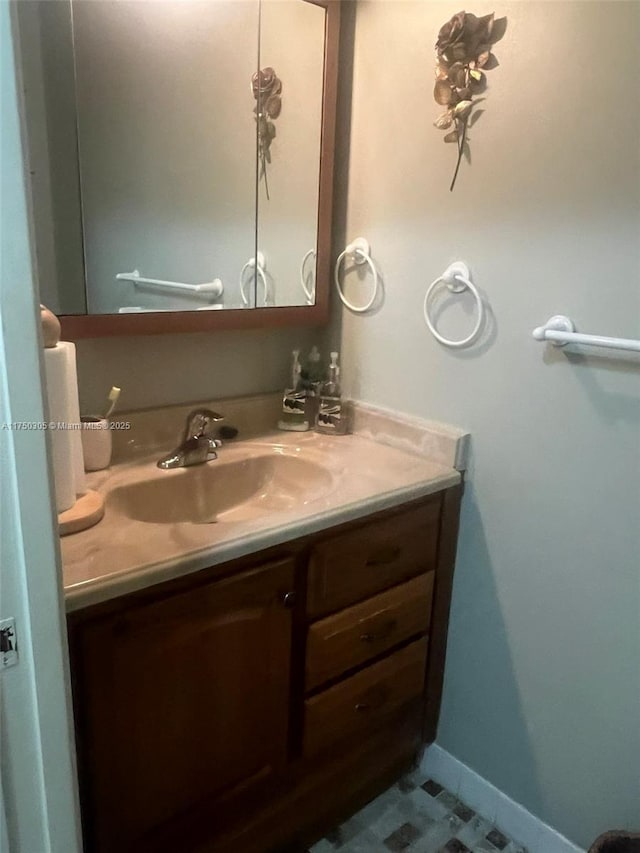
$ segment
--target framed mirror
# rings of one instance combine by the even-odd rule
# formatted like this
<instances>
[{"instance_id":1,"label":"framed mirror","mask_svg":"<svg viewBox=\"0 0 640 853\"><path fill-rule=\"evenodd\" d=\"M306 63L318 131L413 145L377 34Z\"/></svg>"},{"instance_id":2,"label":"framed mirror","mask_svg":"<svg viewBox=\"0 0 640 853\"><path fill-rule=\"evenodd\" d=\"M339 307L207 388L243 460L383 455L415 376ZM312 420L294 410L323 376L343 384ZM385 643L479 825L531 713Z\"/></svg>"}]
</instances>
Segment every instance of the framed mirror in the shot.
<instances>
[{"instance_id":1,"label":"framed mirror","mask_svg":"<svg viewBox=\"0 0 640 853\"><path fill-rule=\"evenodd\" d=\"M323 323L328 315L331 219L340 4L337 0L57 0L17 4L35 226L35 242L42 301L59 314L67 339L107 335L160 333Z\"/></svg>"}]
</instances>

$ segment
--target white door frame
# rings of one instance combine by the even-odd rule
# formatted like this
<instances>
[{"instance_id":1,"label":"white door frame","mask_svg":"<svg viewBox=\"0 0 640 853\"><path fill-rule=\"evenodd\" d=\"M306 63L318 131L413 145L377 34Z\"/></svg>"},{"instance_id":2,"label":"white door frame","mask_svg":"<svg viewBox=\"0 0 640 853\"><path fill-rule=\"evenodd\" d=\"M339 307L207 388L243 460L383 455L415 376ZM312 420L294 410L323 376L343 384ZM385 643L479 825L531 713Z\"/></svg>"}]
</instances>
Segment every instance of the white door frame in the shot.
<instances>
[{"instance_id":1,"label":"white door frame","mask_svg":"<svg viewBox=\"0 0 640 853\"><path fill-rule=\"evenodd\" d=\"M0 814L0 847L9 846L10 853L80 853L81 847L61 567L46 431L35 429L28 430L2 429L3 422L46 422L37 288L34 278L20 116L21 87L17 79L10 2L0 0L0 83L1 87L0 150L1 196L0 231L0 617L15 616L20 656L17 666L0 672Z\"/></svg>"}]
</instances>

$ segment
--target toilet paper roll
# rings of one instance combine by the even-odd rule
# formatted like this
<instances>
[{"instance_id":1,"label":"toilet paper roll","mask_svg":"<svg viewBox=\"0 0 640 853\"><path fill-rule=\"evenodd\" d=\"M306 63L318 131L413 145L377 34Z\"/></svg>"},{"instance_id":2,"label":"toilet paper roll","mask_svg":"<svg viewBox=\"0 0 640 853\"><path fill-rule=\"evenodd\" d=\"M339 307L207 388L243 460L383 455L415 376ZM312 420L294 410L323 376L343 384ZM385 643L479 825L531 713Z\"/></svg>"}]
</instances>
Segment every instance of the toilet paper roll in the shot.
<instances>
[{"instance_id":1,"label":"toilet paper roll","mask_svg":"<svg viewBox=\"0 0 640 853\"><path fill-rule=\"evenodd\" d=\"M73 441L74 430L61 426L72 422L72 404L68 376L69 349L59 343L56 347L44 349L44 356L48 403L51 444L57 509L59 513L71 508L76 500L76 484Z\"/></svg>"},{"instance_id":2,"label":"toilet paper roll","mask_svg":"<svg viewBox=\"0 0 640 853\"><path fill-rule=\"evenodd\" d=\"M66 351L67 381L70 400L70 421L77 427L72 434L72 442L75 486L76 498L86 493L86 479L83 454L81 423L77 380L76 353L75 343L67 342L60 342L57 346L62 348Z\"/></svg>"}]
</instances>

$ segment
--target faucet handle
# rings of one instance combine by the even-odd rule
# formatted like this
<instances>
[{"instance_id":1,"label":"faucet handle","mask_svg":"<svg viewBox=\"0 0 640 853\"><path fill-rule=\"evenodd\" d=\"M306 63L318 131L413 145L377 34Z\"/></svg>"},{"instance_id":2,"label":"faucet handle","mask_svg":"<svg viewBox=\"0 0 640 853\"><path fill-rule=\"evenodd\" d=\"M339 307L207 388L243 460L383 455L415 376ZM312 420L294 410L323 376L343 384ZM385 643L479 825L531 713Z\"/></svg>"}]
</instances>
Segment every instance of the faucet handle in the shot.
<instances>
[{"instance_id":1,"label":"faucet handle","mask_svg":"<svg viewBox=\"0 0 640 853\"><path fill-rule=\"evenodd\" d=\"M207 435L211 424L218 423L224 420L224 416L206 408L200 408L190 412L187 419L184 437L184 441L194 438L200 438Z\"/></svg>"}]
</instances>

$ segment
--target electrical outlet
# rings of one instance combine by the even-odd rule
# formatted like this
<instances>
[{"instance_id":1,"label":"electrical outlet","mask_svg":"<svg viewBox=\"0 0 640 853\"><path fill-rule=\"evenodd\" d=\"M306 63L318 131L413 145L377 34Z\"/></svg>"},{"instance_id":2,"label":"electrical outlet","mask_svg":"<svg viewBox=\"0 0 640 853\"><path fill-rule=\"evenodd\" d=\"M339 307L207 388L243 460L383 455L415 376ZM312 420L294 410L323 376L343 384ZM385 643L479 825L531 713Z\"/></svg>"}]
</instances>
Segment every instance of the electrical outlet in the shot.
<instances>
[{"instance_id":1,"label":"electrical outlet","mask_svg":"<svg viewBox=\"0 0 640 853\"><path fill-rule=\"evenodd\" d=\"M18 649L14 617L0 620L0 669L4 669L18 664Z\"/></svg>"}]
</instances>

